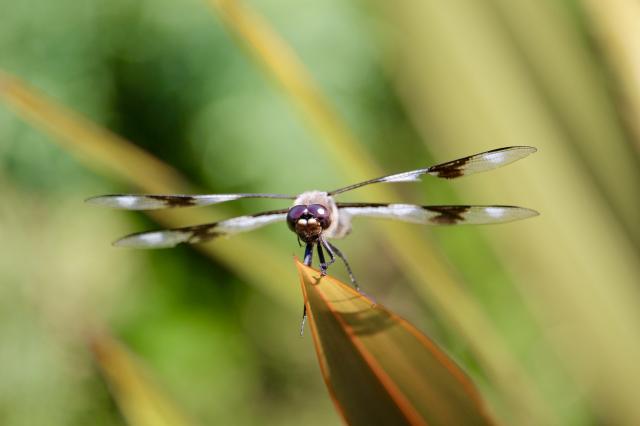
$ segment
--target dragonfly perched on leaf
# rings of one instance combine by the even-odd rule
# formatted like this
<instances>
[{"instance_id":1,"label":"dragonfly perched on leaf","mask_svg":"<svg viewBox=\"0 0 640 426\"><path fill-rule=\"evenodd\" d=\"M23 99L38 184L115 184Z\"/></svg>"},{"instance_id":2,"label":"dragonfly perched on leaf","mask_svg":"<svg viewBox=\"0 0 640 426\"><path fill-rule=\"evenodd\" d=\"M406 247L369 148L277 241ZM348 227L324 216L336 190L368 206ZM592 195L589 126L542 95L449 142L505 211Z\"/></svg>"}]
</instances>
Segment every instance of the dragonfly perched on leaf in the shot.
<instances>
[{"instance_id":1,"label":"dragonfly perched on leaf","mask_svg":"<svg viewBox=\"0 0 640 426\"><path fill-rule=\"evenodd\" d=\"M296 195L271 194L263 193L187 195L146 195L120 194L99 196L87 199L89 203L109 207L130 210L145 210L210 205L245 198L264 198L293 200L293 205L288 208L235 217L217 222L165 230L136 233L124 237L114 242L116 246L139 248L168 248L183 243L203 243L219 237L253 230L277 222L286 222L290 230L297 234L298 242L305 244L304 263L310 267L316 247L322 275L327 274L327 269L338 257L343 261L353 285L358 286L346 257L330 240L342 238L351 233L351 219L359 216L391 219L425 225L492 224L523 219L538 215L536 211L524 207L497 205L421 205L390 203L342 203L334 201L337 195L371 184L419 181L422 174L447 179L452 179L494 169L506 165L536 152L536 148L525 146L514 146L496 149L425 168L380 177L330 191L309 191ZM325 259L324 250L328 252L329 262Z\"/></svg>"}]
</instances>

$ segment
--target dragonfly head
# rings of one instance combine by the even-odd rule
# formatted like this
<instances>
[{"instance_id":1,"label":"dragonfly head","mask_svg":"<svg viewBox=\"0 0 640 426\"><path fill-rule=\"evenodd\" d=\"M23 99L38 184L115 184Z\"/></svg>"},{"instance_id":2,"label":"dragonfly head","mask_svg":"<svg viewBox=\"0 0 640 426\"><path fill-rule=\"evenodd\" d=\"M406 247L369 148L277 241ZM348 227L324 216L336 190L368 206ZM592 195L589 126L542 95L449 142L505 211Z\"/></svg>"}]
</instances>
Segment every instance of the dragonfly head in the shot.
<instances>
[{"instance_id":1,"label":"dragonfly head","mask_svg":"<svg viewBox=\"0 0 640 426\"><path fill-rule=\"evenodd\" d=\"M303 241L307 243L312 243L317 241L322 232L328 228L331 224L331 216L328 208L320 204L312 204L308 205L295 205L289 209L287 216L287 223L290 229Z\"/></svg>"}]
</instances>

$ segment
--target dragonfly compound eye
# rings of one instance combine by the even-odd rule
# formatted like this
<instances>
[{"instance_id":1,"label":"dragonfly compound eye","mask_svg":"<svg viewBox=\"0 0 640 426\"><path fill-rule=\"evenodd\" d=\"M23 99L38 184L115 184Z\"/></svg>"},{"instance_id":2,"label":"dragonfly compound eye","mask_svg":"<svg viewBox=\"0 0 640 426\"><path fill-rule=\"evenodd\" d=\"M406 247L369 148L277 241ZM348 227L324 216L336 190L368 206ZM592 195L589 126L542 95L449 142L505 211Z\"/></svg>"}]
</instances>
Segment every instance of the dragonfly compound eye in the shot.
<instances>
[{"instance_id":1,"label":"dragonfly compound eye","mask_svg":"<svg viewBox=\"0 0 640 426\"><path fill-rule=\"evenodd\" d=\"M331 219L329 210L324 206L320 204L312 204L307 207L311 217L316 219L320 224L323 229L327 229L331 223Z\"/></svg>"},{"instance_id":2,"label":"dragonfly compound eye","mask_svg":"<svg viewBox=\"0 0 640 426\"><path fill-rule=\"evenodd\" d=\"M287 224L291 231L296 232L296 224L300 219L310 217L308 207L304 205L297 205L290 208L287 214Z\"/></svg>"}]
</instances>

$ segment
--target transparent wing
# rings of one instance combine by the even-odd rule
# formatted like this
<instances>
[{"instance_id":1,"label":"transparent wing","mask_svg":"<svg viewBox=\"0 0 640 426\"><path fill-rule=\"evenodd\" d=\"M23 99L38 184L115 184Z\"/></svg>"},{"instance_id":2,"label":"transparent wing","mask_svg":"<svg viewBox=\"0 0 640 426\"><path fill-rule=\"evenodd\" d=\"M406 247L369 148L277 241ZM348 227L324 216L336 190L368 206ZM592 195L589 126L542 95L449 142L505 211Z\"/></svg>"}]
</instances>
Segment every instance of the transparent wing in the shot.
<instances>
[{"instance_id":1,"label":"transparent wing","mask_svg":"<svg viewBox=\"0 0 640 426\"><path fill-rule=\"evenodd\" d=\"M114 242L115 246L138 248L166 248L173 247L181 243L200 243L208 241L220 236L229 235L253 230L269 224L283 221L285 221L288 209L279 210L264 212L252 215L241 216L213 223L163 230L137 233L126 236Z\"/></svg>"},{"instance_id":2,"label":"transparent wing","mask_svg":"<svg viewBox=\"0 0 640 426\"><path fill-rule=\"evenodd\" d=\"M170 208L211 205L243 198L254 198L295 199L295 196L279 194L217 194L195 195L158 195L142 194L138 195L134 194L113 194L93 197L86 200L87 203L113 208L131 210L150 210Z\"/></svg>"},{"instance_id":3,"label":"transparent wing","mask_svg":"<svg viewBox=\"0 0 640 426\"><path fill-rule=\"evenodd\" d=\"M350 216L363 216L367 217L391 219L420 224L443 225L474 224L487 224L502 223L529 218L538 215L537 211L526 208L513 206L465 206L461 205L425 206L406 204L351 203L337 203L340 214L345 213Z\"/></svg>"},{"instance_id":4,"label":"transparent wing","mask_svg":"<svg viewBox=\"0 0 640 426\"><path fill-rule=\"evenodd\" d=\"M441 178L450 179L490 170L504 166L529 155L537 151L537 148L526 146L515 146L496 149L425 168L400 173L381 177L369 180L338 189L329 192L329 195L335 195L361 187L366 185L383 182L404 182L419 181L422 175L427 174Z\"/></svg>"}]
</instances>

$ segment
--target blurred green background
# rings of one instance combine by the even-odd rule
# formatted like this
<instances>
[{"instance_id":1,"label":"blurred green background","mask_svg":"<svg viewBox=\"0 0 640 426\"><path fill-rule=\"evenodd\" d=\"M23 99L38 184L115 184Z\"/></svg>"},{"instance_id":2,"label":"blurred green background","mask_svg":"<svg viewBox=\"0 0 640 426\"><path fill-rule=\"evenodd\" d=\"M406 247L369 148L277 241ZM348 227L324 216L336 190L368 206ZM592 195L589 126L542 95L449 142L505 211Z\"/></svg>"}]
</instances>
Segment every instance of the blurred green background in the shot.
<instances>
[{"instance_id":1,"label":"blurred green background","mask_svg":"<svg viewBox=\"0 0 640 426\"><path fill-rule=\"evenodd\" d=\"M606 8L590 0L403 2L252 0L248 3L298 55L330 107L330 118L299 105L300 93L289 91L261 65L266 59L248 49L245 36L234 32L234 19L220 20L226 2L186 1L0 1L0 68L54 101L115 132L176 169L193 190L215 193L242 192L296 193L310 189L330 189L380 174L408 170L507 145L534 145L540 152L505 169L449 183L426 178L422 183L350 192L343 201L401 201L425 204L516 204L540 210L539 218L501 226L436 228L362 221L342 244L365 291L436 339L474 378L496 417L504 424L640 424L640 290L640 172L638 154L640 147L640 50L631 42L640 38L640 11L633 1L615 0ZM142 191L148 187L71 144L59 145L50 132L35 130L13 106L5 79L0 88L0 162L0 412L0 423L10 425L136 424L118 386L106 384L87 344L98 333L107 331L125 345L151 386L195 424L263 425L340 424L321 379L310 336L297 336L302 299L291 256L302 254L292 233L281 225L213 243L203 251L189 246L159 251L130 251L112 248L109 242L127 233L162 226L143 214L104 210L82 204L85 198L98 194ZM277 200L248 200L203 209L202 217L213 219L286 206ZM338 123L337 136L322 131L322 121ZM163 219L190 226L183 211ZM271 60L287 68L287 59L271 55ZM331 272L347 279L339 264ZM124 154L108 160L127 164Z\"/></svg>"}]
</instances>

